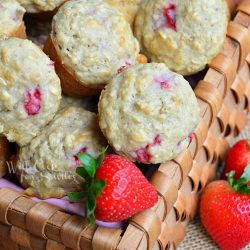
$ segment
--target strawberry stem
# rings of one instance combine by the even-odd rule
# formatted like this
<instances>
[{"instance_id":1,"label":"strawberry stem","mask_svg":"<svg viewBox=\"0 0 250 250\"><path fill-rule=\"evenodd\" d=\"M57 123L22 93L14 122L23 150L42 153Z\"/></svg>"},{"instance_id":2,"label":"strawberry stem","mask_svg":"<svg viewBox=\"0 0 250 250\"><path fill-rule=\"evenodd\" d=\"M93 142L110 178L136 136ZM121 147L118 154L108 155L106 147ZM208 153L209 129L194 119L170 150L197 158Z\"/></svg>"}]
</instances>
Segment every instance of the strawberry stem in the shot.
<instances>
[{"instance_id":1,"label":"strawberry stem","mask_svg":"<svg viewBox=\"0 0 250 250\"><path fill-rule=\"evenodd\" d=\"M234 179L235 171L232 171L226 174L228 181L232 187L237 193L250 194L250 188L248 184L250 180L250 164L248 164L245 169L244 173L242 175L239 179Z\"/></svg>"},{"instance_id":2,"label":"strawberry stem","mask_svg":"<svg viewBox=\"0 0 250 250\"><path fill-rule=\"evenodd\" d=\"M85 217L89 217L89 221L92 226L95 222L95 219L96 199L101 193L105 186L105 181L97 179L95 179L96 171L102 164L107 148L102 148L100 155L96 159L86 153L79 154L77 157L82 164L82 166L77 168L76 171L77 174L84 178L85 181L78 186L84 191L78 192L68 192L67 195L71 201L76 202L83 201L84 203Z\"/></svg>"}]
</instances>

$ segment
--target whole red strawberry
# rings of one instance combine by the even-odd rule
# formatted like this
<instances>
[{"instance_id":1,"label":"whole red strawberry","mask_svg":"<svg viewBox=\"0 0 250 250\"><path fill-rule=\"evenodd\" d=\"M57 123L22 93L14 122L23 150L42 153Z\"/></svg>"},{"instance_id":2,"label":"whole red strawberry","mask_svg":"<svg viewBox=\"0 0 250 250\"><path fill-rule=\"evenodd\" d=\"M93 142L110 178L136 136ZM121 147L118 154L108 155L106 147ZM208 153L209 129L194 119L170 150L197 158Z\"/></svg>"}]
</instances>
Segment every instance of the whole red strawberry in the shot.
<instances>
[{"instance_id":1,"label":"whole red strawberry","mask_svg":"<svg viewBox=\"0 0 250 250\"><path fill-rule=\"evenodd\" d=\"M136 166L126 158L116 155L108 155L104 157L104 152L96 159L95 159L85 153L77 156L84 166L77 169L77 173L83 177L86 182L80 185L84 192L74 193L68 193L69 198L73 201L83 200L85 204L85 212L90 216L91 222L94 222L95 216L99 221L110 222L116 222L124 220L141 211L153 206L158 200L158 196L156 191L147 180Z\"/></svg>"},{"instance_id":2,"label":"whole red strawberry","mask_svg":"<svg viewBox=\"0 0 250 250\"><path fill-rule=\"evenodd\" d=\"M204 189L201 200L200 207L200 215L203 225L214 240L222 250L238 250L250 243L250 187L246 184L250 179L250 165L249 165L240 179L234 181L234 174L232 171L228 176L228 181L222 180L212 182Z\"/></svg>"},{"instance_id":3,"label":"whole red strawberry","mask_svg":"<svg viewBox=\"0 0 250 250\"><path fill-rule=\"evenodd\" d=\"M130 217L134 214L153 206L157 202L158 198L157 193L140 171L134 164L124 157L116 155L109 155L105 157L101 166L97 171L96 178L101 180L105 180L106 184L101 194L97 199L96 218L103 221L120 221Z\"/></svg>"},{"instance_id":4,"label":"whole red strawberry","mask_svg":"<svg viewBox=\"0 0 250 250\"><path fill-rule=\"evenodd\" d=\"M235 178L239 178L242 174L244 172L245 166L249 164L250 162L250 143L249 141L244 139L237 142L230 150L227 156L225 164L225 167L223 171L222 177L225 178L226 178L226 173L230 172L231 171L235 171Z\"/></svg>"}]
</instances>

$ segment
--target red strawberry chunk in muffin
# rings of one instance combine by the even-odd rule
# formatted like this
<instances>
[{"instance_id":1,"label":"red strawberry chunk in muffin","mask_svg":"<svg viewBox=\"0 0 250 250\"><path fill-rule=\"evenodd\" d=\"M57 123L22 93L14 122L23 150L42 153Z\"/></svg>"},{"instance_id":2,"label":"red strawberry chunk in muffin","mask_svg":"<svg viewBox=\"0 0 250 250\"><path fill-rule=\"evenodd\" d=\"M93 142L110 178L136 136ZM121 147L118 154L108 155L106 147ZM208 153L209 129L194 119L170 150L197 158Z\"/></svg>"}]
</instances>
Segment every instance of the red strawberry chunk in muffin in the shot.
<instances>
[{"instance_id":1,"label":"red strawberry chunk in muffin","mask_svg":"<svg viewBox=\"0 0 250 250\"><path fill-rule=\"evenodd\" d=\"M151 159L152 156L151 155L149 151L151 147L157 146L161 144L161 140L160 135L157 135L154 139L153 143L149 144L144 148L137 150L136 151L132 153L132 155L135 159L136 161L144 163L149 163Z\"/></svg>"},{"instance_id":2,"label":"red strawberry chunk in muffin","mask_svg":"<svg viewBox=\"0 0 250 250\"><path fill-rule=\"evenodd\" d=\"M192 142L194 137L194 133L192 132L187 136L189 137L187 137L183 139L177 143L177 147L180 147L182 143L186 140L187 140L187 138L189 139L189 143L191 143Z\"/></svg>"},{"instance_id":3,"label":"red strawberry chunk in muffin","mask_svg":"<svg viewBox=\"0 0 250 250\"><path fill-rule=\"evenodd\" d=\"M117 74L118 74L122 72L126 69L126 66L122 66L117 70Z\"/></svg>"},{"instance_id":4,"label":"red strawberry chunk in muffin","mask_svg":"<svg viewBox=\"0 0 250 250\"><path fill-rule=\"evenodd\" d=\"M162 88L160 89L167 89L171 88L172 84L173 86L173 81L172 79L174 75L171 73L168 73L164 74L165 75L155 77L155 79L154 79L157 84Z\"/></svg>"},{"instance_id":5,"label":"red strawberry chunk in muffin","mask_svg":"<svg viewBox=\"0 0 250 250\"><path fill-rule=\"evenodd\" d=\"M131 63L127 61L125 62L125 66L121 66L117 71L117 75L118 74L124 71L127 67L131 66Z\"/></svg>"},{"instance_id":6,"label":"red strawberry chunk in muffin","mask_svg":"<svg viewBox=\"0 0 250 250\"><path fill-rule=\"evenodd\" d=\"M133 153L134 157L136 161L146 163L150 162L151 156L151 154L147 151L149 150L149 146L147 145L145 148L141 149L138 150Z\"/></svg>"},{"instance_id":7,"label":"red strawberry chunk in muffin","mask_svg":"<svg viewBox=\"0 0 250 250\"><path fill-rule=\"evenodd\" d=\"M175 17L176 6L173 4L169 4L168 6L164 8L164 14L166 18L166 23L167 27L174 30L175 32L176 30L176 15Z\"/></svg>"},{"instance_id":8,"label":"red strawberry chunk in muffin","mask_svg":"<svg viewBox=\"0 0 250 250\"><path fill-rule=\"evenodd\" d=\"M24 101L24 107L28 115L31 116L37 115L40 112L41 108L41 93L38 87L34 89L26 92L25 94Z\"/></svg>"},{"instance_id":9,"label":"red strawberry chunk in muffin","mask_svg":"<svg viewBox=\"0 0 250 250\"><path fill-rule=\"evenodd\" d=\"M154 142L149 146L157 146L161 144L161 140L160 135L158 135L154 138Z\"/></svg>"},{"instance_id":10,"label":"red strawberry chunk in muffin","mask_svg":"<svg viewBox=\"0 0 250 250\"><path fill-rule=\"evenodd\" d=\"M87 147L85 146L83 146L77 153L77 154L73 156L74 160L76 165L79 166L81 165L81 163L77 156L78 155L82 153L85 153L87 151Z\"/></svg>"},{"instance_id":11,"label":"red strawberry chunk in muffin","mask_svg":"<svg viewBox=\"0 0 250 250\"><path fill-rule=\"evenodd\" d=\"M193 141L194 133L193 132L189 134L189 139L190 143Z\"/></svg>"},{"instance_id":12,"label":"red strawberry chunk in muffin","mask_svg":"<svg viewBox=\"0 0 250 250\"><path fill-rule=\"evenodd\" d=\"M177 148L181 146L182 143L188 139L190 144L193 140L194 138L194 133L192 132L188 135L189 136L181 140L177 143Z\"/></svg>"},{"instance_id":13,"label":"red strawberry chunk in muffin","mask_svg":"<svg viewBox=\"0 0 250 250\"><path fill-rule=\"evenodd\" d=\"M54 68L55 64L55 62L51 60L50 61L48 65L53 68Z\"/></svg>"}]
</instances>

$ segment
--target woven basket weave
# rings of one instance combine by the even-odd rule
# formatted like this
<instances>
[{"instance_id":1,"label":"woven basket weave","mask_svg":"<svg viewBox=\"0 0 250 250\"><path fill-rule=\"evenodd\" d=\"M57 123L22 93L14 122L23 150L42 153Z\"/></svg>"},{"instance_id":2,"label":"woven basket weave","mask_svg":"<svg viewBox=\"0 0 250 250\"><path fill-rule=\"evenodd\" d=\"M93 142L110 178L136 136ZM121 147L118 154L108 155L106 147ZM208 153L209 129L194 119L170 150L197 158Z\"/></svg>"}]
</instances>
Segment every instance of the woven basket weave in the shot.
<instances>
[{"instance_id":1,"label":"woven basket weave","mask_svg":"<svg viewBox=\"0 0 250 250\"><path fill-rule=\"evenodd\" d=\"M84 219L64 212L55 207L44 202L37 203L22 194L8 188L0 189L0 250L23 250L27 249L42 250L64 250L68 249L101 250L124 249L128 250L163 249L175 249L185 236L185 227L195 214L198 201L198 195L205 185L214 178L217 164L222 161L229 147L229 139L239 134L247 122L247 114L250 109L250 17L250 0L245 0L237 9L236 17L229 24L227 37L220 53L211 63L204 79L200 81L195 90L201 110L202 119L194 134L194 139L189 148L174 160L161 165L150 180L159 193L159 201L154 207L136 215L130 219L129 224L126 229L113 229L94 226L88 226Z\"/></svg>"}]
</instances>

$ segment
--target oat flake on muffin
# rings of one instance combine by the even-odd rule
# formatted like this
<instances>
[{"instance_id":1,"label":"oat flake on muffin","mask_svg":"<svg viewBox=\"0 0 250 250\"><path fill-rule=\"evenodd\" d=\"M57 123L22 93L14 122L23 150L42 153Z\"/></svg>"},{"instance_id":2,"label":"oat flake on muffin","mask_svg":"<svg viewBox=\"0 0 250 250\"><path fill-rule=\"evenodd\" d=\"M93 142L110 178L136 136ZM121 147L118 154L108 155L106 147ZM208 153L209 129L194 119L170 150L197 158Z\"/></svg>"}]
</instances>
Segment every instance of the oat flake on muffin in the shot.
<instances>
[{"instance_id":1,"label":"oat flake on muffin","mask_svg":"<svg viewBox=\"0 0 250 250\"><path fill-rule=\"evenodd\" d=\"M188 82L182 76L172 72L163 64L151 63L153 64L138 65L128 68L120 74L114 77L102 92L99 104L99 124L102 131L117 153L124 155L133 161L145 163L161 163L172 159L184 150L189 144L192 138L192 134L199 121L199 107L195 96Z\"/></svg>"}]
</instances>

